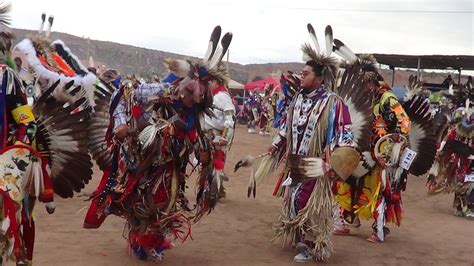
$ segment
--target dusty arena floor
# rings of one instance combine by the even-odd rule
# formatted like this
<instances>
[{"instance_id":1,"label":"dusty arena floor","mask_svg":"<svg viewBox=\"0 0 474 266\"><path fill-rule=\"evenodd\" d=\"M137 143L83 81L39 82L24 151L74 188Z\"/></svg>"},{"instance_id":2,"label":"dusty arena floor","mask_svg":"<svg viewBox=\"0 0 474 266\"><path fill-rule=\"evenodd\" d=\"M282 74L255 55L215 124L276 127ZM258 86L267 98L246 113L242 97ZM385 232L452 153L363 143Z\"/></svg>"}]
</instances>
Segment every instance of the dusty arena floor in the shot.
<instances>
[{"instance_id":1,"label":"dusty arena floor","mask_svg":"<svg viewBox=\"0 0 474 266\"><path fill-rule=\"evenodd\" d=\"M246 134L246 127L240 126L237 130L233 147L228 155L227 172L231 180L226 183L227 197L210 215L204 217L201 222L193 227L193 240L189 240L183 244L177 243L175 248L167 252L160 265L291 265L294 252L291 248L282 248L280 243L271 243L271 225L275 220L280 209L280 199L271 196L275 180L275 176L257 189L257 199L246 197L249 169L244 169L234 174L232 168L236 161L246 154L261 154L271 142L268 137ZM364 222L355 236L333 236L335 253L327 265L474 265L474 221L458 218L451 215L452 195L426 196L425 180L413 178L408 181L408 188L404 195L405 217L400 229L390 225L391 233L383 244L374 244L364 241L371 231L369 222ZM41 204L36 205L37 227L37 236L34 259L34 265L156 265L153 261L141 262L127 253L126 241L123 237L124 221L115 217L108 217L103 226L96 230L86 230L81 227L87 204L83 197L66 200L57 199L57 211L52 215L48 215ZM88 194L94 190L102 173L96 171L94 178L84 191ZM194 184L193 179L189 184Z\"/></svg>"}]
</instances>

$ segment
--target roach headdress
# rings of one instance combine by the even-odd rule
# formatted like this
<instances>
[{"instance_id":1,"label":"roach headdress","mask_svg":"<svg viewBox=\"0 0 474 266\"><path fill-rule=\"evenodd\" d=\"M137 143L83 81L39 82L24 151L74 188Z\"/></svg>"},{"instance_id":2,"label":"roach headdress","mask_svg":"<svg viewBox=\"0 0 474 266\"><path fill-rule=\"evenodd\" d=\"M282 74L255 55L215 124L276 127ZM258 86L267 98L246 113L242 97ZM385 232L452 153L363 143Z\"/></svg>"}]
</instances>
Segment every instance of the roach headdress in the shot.
<instances>
[{"instance_id":1,"label":"roach headdress","mask_svg":"<svg viewBox=\"0 0 474 266\"><path fill-rule=\"evenodd\" d=\"M229 75L228 70L225 64L221 62L229 47L232 39L232 33L227 33L221 38L221 26L216 26L213 31L210 38L207 50L202 60L194 60L188 59L184 60L168 59L164 61L170 72L182 80L180 82L180 87L187 84L192 79L198 79L201 81L205 81L212 78L217 80L222 84L226 84L229 79ZM220 47L219 44L219 39L220 41Z\"/></svg>"},{"instance_id":2,"label":"roach headdress","mask_svg":"<svg viewBox=\"0 0 474 266\"><path fill-rule=\"evenodd\" d=\"M329 90L333 90L335 80L337 71L337 62L335 58L331 56L333 44L333 34L332 29L330 25L327 26L325 30L325 36L326 50L323 52L321 51L317 37L314 29L312 25L308 22L307 28L313 42L315 49L312 48L310 44L306 43L302 45L303 58L304 62L313 61L322 66L322 75L324 82L325 88Z\"/></svg>"}]
</instances>

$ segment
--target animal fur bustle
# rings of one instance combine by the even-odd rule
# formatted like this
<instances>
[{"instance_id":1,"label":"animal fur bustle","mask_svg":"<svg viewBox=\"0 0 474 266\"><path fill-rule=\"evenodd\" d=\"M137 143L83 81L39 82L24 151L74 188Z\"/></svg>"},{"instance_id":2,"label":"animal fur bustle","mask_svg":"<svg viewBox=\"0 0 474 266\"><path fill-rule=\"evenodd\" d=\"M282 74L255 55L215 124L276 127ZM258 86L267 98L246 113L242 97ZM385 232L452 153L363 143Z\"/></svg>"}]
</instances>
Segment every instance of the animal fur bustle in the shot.
<instances>
[{"instance_id":1,"label":"animal fur bustle","mask_svg":"<svg viewBox=\"0 0 474 266\"><path fill-rule=\"evenodd\" d=\"M187 76L189 76L191 69L191 65L189 61L180 59L171 59L169 58L164 60L165 65L169 70L169 71L173 73L177 76L181 78L183 78Z\"/></svg>"}]
</instances>

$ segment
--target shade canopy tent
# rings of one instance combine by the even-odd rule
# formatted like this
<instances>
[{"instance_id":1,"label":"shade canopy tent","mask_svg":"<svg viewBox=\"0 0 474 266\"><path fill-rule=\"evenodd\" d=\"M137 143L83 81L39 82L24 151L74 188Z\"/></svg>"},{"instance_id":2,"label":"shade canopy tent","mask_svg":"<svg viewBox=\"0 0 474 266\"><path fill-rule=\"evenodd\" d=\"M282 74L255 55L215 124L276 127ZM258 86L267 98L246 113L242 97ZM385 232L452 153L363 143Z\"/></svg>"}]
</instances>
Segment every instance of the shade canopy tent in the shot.
<instances>
[{"instance_id":1,"label":"shade canopy tent","mask_svg":"<svg viewBox=\"0 0 474 266\"><path fill-rule=\"evenodd\" d=\"M252 82L245 85L245 90L252 90L256 89L259 90L263 90L266 83L267 84L273 84L274 90L278 91L280 88L280 83L279 79L270 76L265 79Z\"/></svg>"},{"instance_id":2,"label":"shade canopy tent","mask_svg":"<svg viewBox=\"0 0 474 266\"><path fill-rule=\"evenodd\" d=\"M393 67L430 69L443 69L466 70L474 70L474 56L470 55L409 55L387 54L373 54L377 61L379 63Z\"/></svg>"},{"instance_id":3,"label":"shade canopy tent","mask_svg":"<svg viewBox=\"0 0 474 266\"><path fill-rule=\"evenodd\" d=\"M244 89L244 84L242 84L234 80L230 79L228 83L228 87L229 89L242 90Z\"/></svg>"},{"instance_id":4,"label":"shade canopy tent","mask_svg":"<svg viewBox=\"0 0 474 266\"><path fill-rule=\"evenodd\" d=\"M379 64L388 65L392 71L392 87L394 83L395 68L408 68L417 69L417 77L420 77L419 73L421 69L435 69L446 70L450 69L459 71L458 84L461 82L461 70L474 70L474 56L470 55L409 55L387 54L373 54Z\"/></svg>"}]
</instances>

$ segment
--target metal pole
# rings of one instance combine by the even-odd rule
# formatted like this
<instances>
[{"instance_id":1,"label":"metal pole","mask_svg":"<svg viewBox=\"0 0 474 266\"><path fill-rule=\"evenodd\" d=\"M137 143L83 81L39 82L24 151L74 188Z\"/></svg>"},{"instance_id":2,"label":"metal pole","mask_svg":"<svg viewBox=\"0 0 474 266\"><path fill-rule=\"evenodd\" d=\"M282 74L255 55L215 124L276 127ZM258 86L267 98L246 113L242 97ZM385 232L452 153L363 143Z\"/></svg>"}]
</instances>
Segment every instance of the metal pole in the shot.
<instances>
[{"instance_id":1,"label":"metal pole","mask_svg":"<svg viewBox=\"0 0 474 266\"><path fill-rule=\"evenodd\" d=\"M395 73L395 67L390 66L390 67L392 70L392 82L391 87L395 86L394 85Z\"/></svg>"},{"instance_id":2,"label":"metal pole","mask_svg":"<svg viewBox=\"0 0 474 266\"><path fill-rule=\"evenodd\" d=\"M458 69L458 74L459 72L458 79L458 85L462 84L461 83L461 69Z\"/></svg>"},{"instance_id":3,"label":"metal pole","mask_svg":"<svg viewBox=\"0 0 474 266\"><path fill-rule=\"evenodd\" d=\"M87 57L85 58L90 58L90 37L88 37L87 40Z\"/></svg>"},{"instance_id":4,"label":"metal pole","mask_svg":"<svg viewBox=\"0 0 474 266\"><path fill-rule=\"evenodd\" d=\"M421 59L419 56L418 60L417 71L417 81L421 80L420 79L420 71L421 63Z\"/></svg>"}]
</instances>

